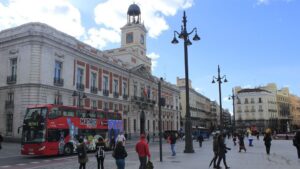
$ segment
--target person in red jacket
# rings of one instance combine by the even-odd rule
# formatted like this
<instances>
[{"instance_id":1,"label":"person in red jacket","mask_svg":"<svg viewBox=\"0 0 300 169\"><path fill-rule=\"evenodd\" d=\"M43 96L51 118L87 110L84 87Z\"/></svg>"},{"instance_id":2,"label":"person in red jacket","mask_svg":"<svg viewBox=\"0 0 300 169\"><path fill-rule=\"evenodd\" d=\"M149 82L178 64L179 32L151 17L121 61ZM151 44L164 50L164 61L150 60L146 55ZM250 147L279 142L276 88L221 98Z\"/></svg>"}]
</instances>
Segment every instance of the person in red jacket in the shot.
<instances>
[{"instance_id":1,"label":"person in red jacket","mask_svg":"<svg viewBox=\"0 0 300 169\"><path fill-rule=\"evenodd\" d=\"M140 139L136 145L135 148L137 153L139 157L140 165L139 169L146 169L147 160L147 156L149 161L151 156L150 154L149 147L145 138L145 135L143 134L141 134Z\"/></svg>"}]
</instances>

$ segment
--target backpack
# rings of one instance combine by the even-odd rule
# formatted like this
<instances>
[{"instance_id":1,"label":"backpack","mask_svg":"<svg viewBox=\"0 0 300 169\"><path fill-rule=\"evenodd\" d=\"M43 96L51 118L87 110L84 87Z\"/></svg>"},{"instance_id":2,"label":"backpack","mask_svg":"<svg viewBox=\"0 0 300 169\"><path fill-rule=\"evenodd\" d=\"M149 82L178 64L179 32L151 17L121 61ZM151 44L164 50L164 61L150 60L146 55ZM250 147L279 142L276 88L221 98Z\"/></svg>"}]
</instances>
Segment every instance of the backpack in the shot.
<instances>
[{"instance_id":1,"label":"backpack","mask_svg":"<svg viewBox=\"0 0 300 169\"><path fill-rule=\"evenodd\" d=\"M103 146L99 146L99 147L96 153L96 157L98 158L102 157L103 159L105 156L105 152L103 148L105 148Z\"/></svg>"}]
</instances>

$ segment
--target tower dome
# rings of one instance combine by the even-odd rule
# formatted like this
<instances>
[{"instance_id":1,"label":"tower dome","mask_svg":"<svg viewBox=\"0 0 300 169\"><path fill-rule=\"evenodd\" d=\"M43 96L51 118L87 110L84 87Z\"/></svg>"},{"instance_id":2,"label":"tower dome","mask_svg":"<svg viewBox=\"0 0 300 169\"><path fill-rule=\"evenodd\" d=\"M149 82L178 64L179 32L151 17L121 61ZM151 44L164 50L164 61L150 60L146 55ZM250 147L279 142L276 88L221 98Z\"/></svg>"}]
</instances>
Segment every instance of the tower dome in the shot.
<instances>
[{"instance_id":1,"label":"tower dome","mask_svg":"<svg viewBox=\"0 0 300 169\"><path fill-rule=\"evenodd\" d=\"M131 4L128 9L127 14L128 23L131 24L137 24L141 23L141 12L140 8L137 4L133 3L135 4Z\"/></svg>"},{"instance_id":2,"label":"tower dome","mask_svg":"<svg viewBox=\"0 0 300 169\"><path fill-rule=\"evenodd\" d=\"M133 4L129 6L127 13L127 15L132 16L137 16L141 14L141 12L139 6L135 4Z\"/></svg>"}]
</instances>

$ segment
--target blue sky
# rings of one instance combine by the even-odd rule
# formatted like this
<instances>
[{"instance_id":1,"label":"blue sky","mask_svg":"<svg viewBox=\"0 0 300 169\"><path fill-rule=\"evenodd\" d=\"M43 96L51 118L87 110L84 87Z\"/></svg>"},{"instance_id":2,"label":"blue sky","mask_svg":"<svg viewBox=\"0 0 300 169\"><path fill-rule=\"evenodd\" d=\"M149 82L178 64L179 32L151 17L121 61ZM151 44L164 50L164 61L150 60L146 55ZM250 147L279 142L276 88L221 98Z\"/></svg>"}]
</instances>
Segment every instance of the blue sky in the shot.
<instances>
[{"instance_id":1,"label":"blue sky","mask_svg":"<svg viewBox=\"0 0 300 169\"><path fill-rule=\"evenodd\" d=\"M153 74L159 77L164 77L168 82L176 83L176 77L184 77L184 66L183 45L182 41L176 45L171 44L174 30L180 31L183 12L185 9L188 19L188 30L197 27L201 41L195 42L189 48L189 74L193 87L212 100L218 100L218 84L211 84L212 76L217 76L217 65L221 65L221 74L226 75L229 82L222 85L223 107L232 110L232 103L226 99L233 86L254 87L273 82L280 88L288 86L293 94L300 96L300 51L299 47L300 41L300 0L294 0L173 0L154 0L150 1L142 0L91 0L87 1L81 0L23 0L0 0L0 31L4 29L19 25L28 22L37 21L46 23L79 39L102 50L120 47L120 27L126 23L126 13L129 5L134 2L140 6L142 13L142 18L148 30L147 45L147 54L154 59Z\"/></svg>"}]
</instances>

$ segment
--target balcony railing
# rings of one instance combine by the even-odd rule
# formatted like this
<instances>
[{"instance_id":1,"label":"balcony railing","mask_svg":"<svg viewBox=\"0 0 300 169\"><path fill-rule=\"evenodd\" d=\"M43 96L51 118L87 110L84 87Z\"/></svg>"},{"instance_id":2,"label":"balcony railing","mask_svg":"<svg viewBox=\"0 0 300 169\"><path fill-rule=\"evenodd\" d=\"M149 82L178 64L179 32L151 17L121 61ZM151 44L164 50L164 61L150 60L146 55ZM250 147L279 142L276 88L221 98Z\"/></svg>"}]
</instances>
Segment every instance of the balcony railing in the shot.
<instances>
[{"instance_id":1,"label":"balcony railing","mask_svg":"<svg viewBox=\"0 0 300 169\"><path fill-rule=\"evenodd\" d=\"M82 91L84 91L84 84L78 83L76 85L77 90Z\"/></svg>"},{"instance_id":2,"label":"balcony railing","mask_svg":"<svg viewBox=\"0 0 300 169\"><path fill-rule=\"evenodd\" d=\"M258 112L263 112L263 109L259 109Z\"/></svg>"},{"instance_id":3,"label":"balcony railing","mask_svg":"<svg viewBox=\"0 0 300 169\"><path fill-rule=\"evenodd\" d=\"M114 92L113 95L114 98L118 98L119 97L119 93L118 92Z\"/></svg>"},{"instance_id":4,"label":"balcony railing","mask_svg":"<svg viewBox=\"0 0 300 169\"><path fill-rule=\"evenodd\" d=\"M109 90L103 90L103 96L109 96Z\"/></svg>"},{"instance_id":5,"label":"balcony railing","mask_svg":"<svg viewBox=\"0 0 300 169\"><path fill-rule=\"evenodd\" d=\"M14 102L11 100L7 100L9 101L5 101L5 107L6 109L13 108L14 108Z\"/></svg>"},{"instance_id":6,"label":"balcony railing","mask_svg":"<svg viewBox=\"0 0 300 169\"><path fill-rule=\"evenodd\" d=\"M12 76L8 76L7 79L7 84L15 84L16 82L16 75L10 75Z\"/></svg>"},{"instance_id":7,"label":"balcony railing","mask_svg":"<svg viewBox=\"0 0 300 169\"><path fill-rule=\"evenodd\" d=\"M123 99L126 100L128 99L128 95L123 94Z\"/></svg>"},{"instance_id":8,"label":"balcony railing","mask_svg":"<svg viewBox=\"0 0 300 169\"><path fill-rule=\"evenodd\" d=\"M54 77L54 85L56 86L60 86L60 87L64 85L64 80L63 79Z\"/></svg>"},{"instance_id":9,"label":"balcony railing","mask_svg":"<svg viewBox=\"0 0 300 169\"><path fill-rule=\"evenodd\" d=\"M97 94L98 92L98 88L97 88L93 86L90 88L91 92L92 93Z\"/></svg>"}]
</instances>

